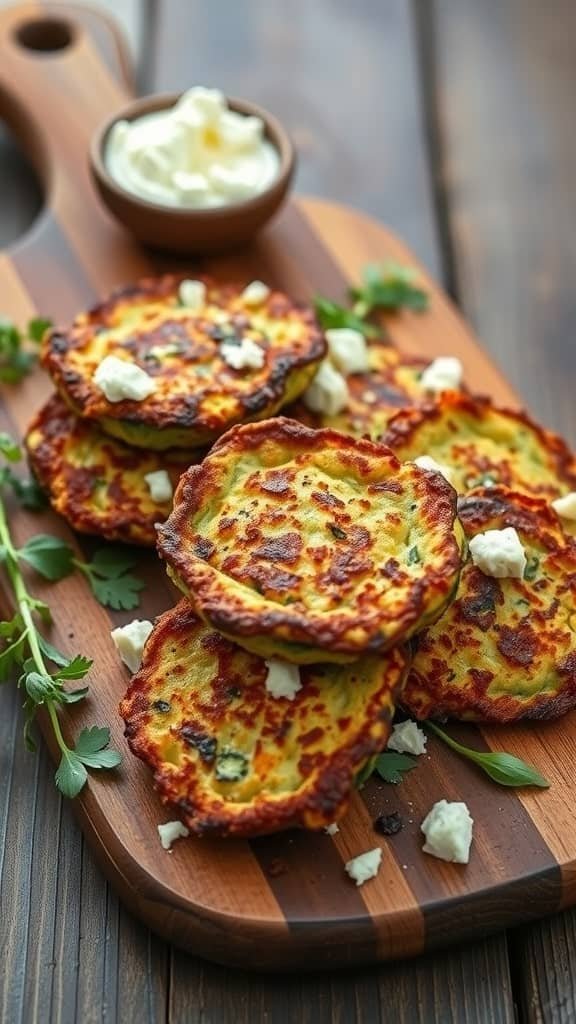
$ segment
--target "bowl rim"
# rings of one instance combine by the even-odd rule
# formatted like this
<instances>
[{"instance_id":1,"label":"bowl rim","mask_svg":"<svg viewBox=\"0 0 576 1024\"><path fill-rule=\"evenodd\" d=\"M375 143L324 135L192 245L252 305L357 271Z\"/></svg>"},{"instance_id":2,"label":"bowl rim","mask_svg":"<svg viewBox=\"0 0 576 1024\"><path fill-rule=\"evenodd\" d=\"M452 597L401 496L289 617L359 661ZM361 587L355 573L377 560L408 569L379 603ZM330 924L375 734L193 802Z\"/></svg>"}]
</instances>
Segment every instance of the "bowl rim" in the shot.
<instances>
[{"instance_id":1,"label":"bowl rim","mask_svg":"<svg viewBox=\"0 0 576 1024\"><path fill-rule=\"evenodd\" d=\"M241 214L260 207L266 198L289 183L296 163L296 151L290 136L279 120L265 109L249 100L224 94L230 109L248 116L258 116L264 123L264 134L278 151L280 160L277 173L271 183L263 190L254 196L215 207L187 207L169 206L137 195L120 184L107 169L105 158L105 146L113 126L120 120L133 121L144 115L173 107L185 92L163 92L151 94L131 100L97 127L90 142L89 157L93 172L100 181L121 200L172 219L213 220L228 218L234 214Z\"/></svg>"}]
</instances>

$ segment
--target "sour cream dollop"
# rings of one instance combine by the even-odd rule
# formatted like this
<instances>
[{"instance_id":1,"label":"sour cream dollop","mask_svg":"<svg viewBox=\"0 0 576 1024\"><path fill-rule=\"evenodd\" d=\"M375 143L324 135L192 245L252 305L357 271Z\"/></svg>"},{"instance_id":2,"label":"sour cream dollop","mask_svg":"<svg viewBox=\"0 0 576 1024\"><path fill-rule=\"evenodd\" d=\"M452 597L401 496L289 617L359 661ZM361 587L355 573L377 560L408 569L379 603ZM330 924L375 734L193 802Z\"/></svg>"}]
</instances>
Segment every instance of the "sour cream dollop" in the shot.
<instances>
[{"instance_id":1,"label":"sour cream dollop","mask_svg":"<svg viewBox=\"0 0 576 1024\"><path fill-rule=\"evenodd\" d=\"M183 94L173 108L145 115L132 121L118 120L109 133L105 154L106 167L118 184L139 197L173 207L202 208L222 206L258 195L266 189L277 176L280 162L278 151L264 136L264 122L258 117L240 114L229 109L224 95L220 90L195 87Z\"/></svg>"}]
</instances>

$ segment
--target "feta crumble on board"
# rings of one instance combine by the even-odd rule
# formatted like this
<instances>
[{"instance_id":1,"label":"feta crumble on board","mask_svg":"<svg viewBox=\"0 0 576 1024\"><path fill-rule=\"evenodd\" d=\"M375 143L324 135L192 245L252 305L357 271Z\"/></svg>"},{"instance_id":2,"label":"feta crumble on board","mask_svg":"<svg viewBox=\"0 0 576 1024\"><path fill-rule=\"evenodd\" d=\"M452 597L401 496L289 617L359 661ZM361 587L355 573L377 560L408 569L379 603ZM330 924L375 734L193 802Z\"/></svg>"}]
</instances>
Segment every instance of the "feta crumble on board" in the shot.
<instances>
[{"instance_id":1,"label":"feta crumble on board","mask_svg":"<svg viewBox=\"0 0 576 1024\"><path fill-rule=\"evenodd\" d=\"M380 847L377 847L357 856L345 863L345 870L353 881L355 881L357 886L361 886L366 881L376 876L380 867L382 856L382 851Z\"/></svg>"},{"instance_id":2,"label":"feta crumble on board","mask_svg":"<svg viewBox=\"0 0 576 1024\"><path fill-rule=\"evenodd\" d=\"M439 473L450 483L452 483L453 473L453 469L443 464L438 463L435 459L427 455L423 455L414 459L414 463L420 468Z\"/></svg>"},{"instance_id":3,"label":"feta crumble on board","mask_svg":"<svg viewBox=\"0 0 576 1024\"><path fill-rule=\"evenodd\" d=\"M153 501L162 502L166 502L171 500L173 496L173 490L171 481L168 474L164 469L145 474L144 478L148 486Z\"/></svg>"},{"instance_id":4,"label":"feta crumble on board","mask_svg":"<svg viewBox=\"0 0 576 1024\"><path fill-rule=\"evenodd\" d=\"M240 344L232 344L224 342L220 347L220 353L225 362L234 369L239 370L247 368L252 369L261 369L265 362L265 353L263 349L251 339L243 338Z\"/></svg>"},{"instance_id":5,"label":"feta crumble on board","mask_svg":"<svg viewBox=\"0 0 576 1024\"><path fill-rule=\"evenodd\" d=\"M441 392L447 390L458 390L462 382L463 370L461 361L455 357L438 357L423 371L420 382L422 387L426 390L434 392Z\"/></svg>"},{"instance_id":6,"label":"feta crumble on board","mask_svg":"<svg viewBox=\"0 0 576 1024\"><path fill-rule=\"evenodd\" d=\"M273 697L277 699L282 698L293 700L296 694L302 687L300 680L299 666L284 661L280 659L270 659L265 662L267 669L267 676L265 682L266 690Z\"/></svg>"},{"instance_id":7,"label":"feta crumble on board","mask_svg":"<svg viewBox=\"0 0 576 1024\"><path fill-rule=\"evenodd\" d=\"M331 836L336 835L340 831L339 827L337 823L332 823L324 828L325 833Z\"/></svg>"},{"instance_id":8,"label":"feta crumble on board","mask_svg":"<svg viewBox=\"0 0 576 1024\"><path fill-rule=\"evenodd\" d=\"M369 368L368 351L366 341L361 332L350 328L335 328L324 331L330 357L335 366L345 375L368 372Z\"/></svg>"},{"instance_id":9,"label":"feta crumble on board","mask_svg":"<svg viewBox=\"0 0 576 1024\"><path fill-rule=\"evenodd\" d=\"M407 721L394 725L392 733L387 745L387 749L395 751L399 753L405 753L418 756L426 753L427 736L412 719Z\"/></svg>"},{"instance_id":10,"label":"feta crumble on board","mask_svg":"<svg viewBox=\"0 0 576 1024\"><path fill-rule=\"evenodd\" d=\"M264 303L270 294L270 289L263 281L255 280L248 284L241 294L241 299L246 306L253 307L258 306Z\"/></svg>"},{"instance_id":11,"label":"feta crumble on board","mask_svg":"<svg viewBox=\"0 0 576 1024\"><path fill-rule=\"evenodd\" d=\"M576 492L569 492L569 493L552 501L551 503L552 507L560 517L565 519L568 521L576 521Z\"/></svg>"},{"instance_id":12,"label":"feta crumble on board","mask_svg":"<svg viewBox=\"0 0 576 1024\"><path fill-rule=\"evenodd\" d=\"M340 372L333 367L329 360L325 359L321 364L319 369L308 389L304 392L303 399L305 404L311 411L327 415L335 415L348 406L349 396L348 386L345 379Z\"/></svg>"},{"instance_id":13,"label":"feta crumble on board","mask_svg":"<svg viewBox=\"0 0 576 1024\"><path fill-rule=\"evenodd\" d=\"M206 286L202 281L187 279L181 282L178 291L178 296L182 305L193 310L199 310L206 303Z\"/></svg>"},{"instance_id":14,"label":"feta crumble on board","mask_svg":"<svg viewBox=\"0 0 576 1024\"><path fill-rule=\"evenodd\" d=\"M94 383L102 391L109 402L116 403L128 399L138 401L142 401L156 390L156 382L149 374L135 363L110 355L101 361L93 376Z\"/></svg>"},{"instance_id":15,"label":"feta crumble on board","mask_svg":"<svg viewBox=\"0 0 576 1024\"><path fill-rule=\"evenodd\" d=\"M189 830L180 820L173 820L157 826L161 844L164 850L170 851L173 842L179 838L184 838L189 836Z\"/></svg>"},{"instance_id":16,"label":"feta crumble on board","mask_svg":"<svg viewBox=\"0 0 576 1024\"><path fill-rule=\"evenodd\" d=\"M465 864L469 862L469 854L472 837L473 820L470 815L467 805L462 802L449 802L443 800L436 802L422 823L421 828L426 840L423 847L423 851L445 861Z\"/></svg>"},{"instance_id":17,"label":"feta crumble on board","mask_svg":"<svg viewBox=\"0 0 576 1024\"><path fill-rule=\"evenodd\" d=\"M486 575L498 578L513 578L522 579L526 565L526 559L525 552L516 529L512 527L507 527L501 530L489 530L484 533L480 533L469 540L469 548L473 563Z\"/></svg>"},{"instance_id":18,"label":"feta crumble on board","mask_svg":"<svg viewBox=\"0 0 576 1024\"><path fill-rule=\"evenodd\" d=\"M153 628L153 623L148 620L141 620L135 619L124 626L118 627L111 631L111 637L120 655L121 659L133 673L139 669L145 643Z\"/></svg>"}]
</instances>

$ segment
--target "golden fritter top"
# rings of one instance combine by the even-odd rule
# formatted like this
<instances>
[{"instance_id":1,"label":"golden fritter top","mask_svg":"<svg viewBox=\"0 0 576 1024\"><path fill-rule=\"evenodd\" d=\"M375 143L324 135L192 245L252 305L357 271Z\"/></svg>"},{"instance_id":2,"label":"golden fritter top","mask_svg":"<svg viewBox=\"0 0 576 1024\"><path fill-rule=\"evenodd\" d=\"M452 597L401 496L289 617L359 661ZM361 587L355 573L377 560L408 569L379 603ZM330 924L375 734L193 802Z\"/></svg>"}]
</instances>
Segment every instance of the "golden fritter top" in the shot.
<instances>
[{"instance_id":1,"label":"golden fritter top","mask_svg":"<svg viewBox=\"0 0 576 1024\"><path fill-rule=\"evenodd\" d=\"M347 379L349 399L347 408L334 415L313 413L301 399L284 410L286 415L315 428L328 427L356 437L370 436L375 439L382 435L391 417L400 407L409 406L427 396L420 384L420 376L429 361L416 357L408 356L382 341L370 341L367 347L370 368L368 372L351 374Z\"/></svg>"},{"instance_id":2,"label":"golden fritter top","mask_svg":"<svg viewBox=\"0 0 576 1024\"><path fill-rule=\"evenodd\" d=\"M471 396L454 392L445 392L436 399L427 401L417 408L401 410L392 418L382 439L403 460L411 460L422 455L429 455L439 463L453 469L452 480L457 492L464 493L478 487L499 484L525 493L554 498L567 490L576 488L576 461L562 438L533 422L526 413L496 408L488 398Z\"/></svg>"},{"instance_id":3,"label":"golden fritter top","mask_svg":"<svg viewBox=\"0 0 576 1024\"><path fill-rule=\"evenodd\" d=\"M459 515L468 538L492 530L515 527L525 550L527 562L523 579L488 577L468 559L463 569L455 601L438 622L416 638L417 649L402 700L406 708L418 718L439 717L503 722L523 718L554 718L576 706L576 543L564 534L557 516L545 501L499 488L476 490L459 502Z\"/></svg>"},{"instance_id":4,"label":"golden fritter top","mask_svg":"<svg viewBox=\"0 0 576 1024\"><path fill-rule=\"evenodd\" d=\"M198 467L191 467L182 478L175 495L173 514L159 531L159 550L201 616L216 628L266 656L275 654L300 663L324 660L350 660L368 651L383 651L440 615L456 584L460 566L460 528L455 522L456 493L443 477L411 465L402 466L388 448L367 440L357 440L331 430L314 431L290 419L279 418L230 430Z\"/></svg>"},{"instance_id":5,"label":"golden fritter top","mask_svg":"<svg viewBox=\"0 0 576 1024\"><path fill-rule=\"evenodd\" d=\"M43 342L42 361L66 401L82 417L98 421L105 430L142 447L202 446L220 435L234 423L263 418L295 398L306 387L325 351L325 342L310 309L297 304L282 293L274 290L257 308L243 302L242 288L201 278L206 288L206 301L197 311L181 304L178 293L182 277L168 276L147 279L119 290L89 312L78 315L68 330L51 330ZM111 355L133 362L155 380L155 391L143 400L109 401L94 381L94 373L104 358ZM223 356L223 346L238 346L249 339L265 352L263 367L234 369Z\"/></svg>"},{"instance_id":6,"label":"golden fritter top","mask_svg":"<svg viewBox=\"0 0 576 1024\"><path fill-rule=\"evenodd\" d=\"M145 475L165 469L174 489L183 470L198 457L198 453L175 452L159 454L132 448L102 433L90 421L77 419L59 396L54 395L38 413L29 427L25 442L31 467L39 482L48 493L52 506L79 532L97 534L107 539L152 546L156 543L155 524L168 516L172 506L172 500L160 502L153 500Z\"/></svg>"},{"instance_id":7,"label":"golden fritter top","mask_svg":"<svg viewBox=\"0 0 576 1024\"><path fill-rule=\"evenodd\" d=\"M300 669L300 689L292 700L274 697L266 690L267 666L264 660L243 650L199 621L187 601L183 602L160 618L146 644L142 666L133 679L120 708L131 750L153 769L155 785L163 801L173 807L191 831L200 835L253 836L298 826L317 829L330 823L343 814L359 768L386 744L390 731L394 696L404 677L407 657L398 648L386 656L368 656L351 666L314 666Z\"/></svg>"}]
</instances>

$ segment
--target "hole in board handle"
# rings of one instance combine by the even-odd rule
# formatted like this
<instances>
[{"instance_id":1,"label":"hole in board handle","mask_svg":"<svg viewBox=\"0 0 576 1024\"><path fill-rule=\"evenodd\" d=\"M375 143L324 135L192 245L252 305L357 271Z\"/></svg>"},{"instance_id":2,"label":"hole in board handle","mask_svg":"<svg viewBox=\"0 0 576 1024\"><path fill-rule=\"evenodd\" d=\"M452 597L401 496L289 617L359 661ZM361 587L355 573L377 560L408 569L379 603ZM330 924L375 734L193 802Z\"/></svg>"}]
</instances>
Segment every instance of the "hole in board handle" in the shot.
<instances>
[{"instance_id":1,"label":"hole in board handle","mask_svg":"<svg viewBox=\"0 0 576 1024\"><path fill-rule=\"evenodd\" d=\"M32 19L18 26L15 32L16 41L25 49L37 52L52 53L67 49L74 40L74 31L72 25L63 20L46 17Z\"/></svg>"}]
</instances>

